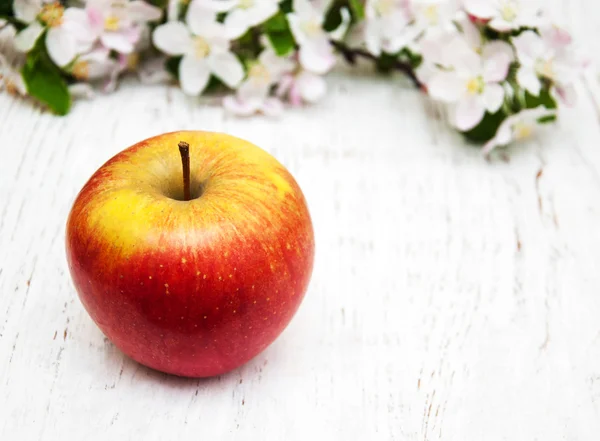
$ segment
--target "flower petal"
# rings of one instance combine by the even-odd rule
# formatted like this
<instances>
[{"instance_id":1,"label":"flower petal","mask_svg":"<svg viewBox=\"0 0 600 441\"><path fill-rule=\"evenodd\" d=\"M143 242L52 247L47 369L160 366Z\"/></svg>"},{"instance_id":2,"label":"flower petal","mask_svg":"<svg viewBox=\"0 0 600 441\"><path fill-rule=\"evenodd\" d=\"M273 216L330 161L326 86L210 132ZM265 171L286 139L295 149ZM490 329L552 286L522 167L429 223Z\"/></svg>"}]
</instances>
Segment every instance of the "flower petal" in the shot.
<instances>
[{"instance_id":1,"label":"flower petal","mask_svg":"<svg viewBox=\"0 0 600 441\"><path fill-rule=\"evenodd\" d=\"M44 28L39 22L35 21L17 34L14 40L14 45L16 50L20 52L27 52L32 49L38 39L44 31Z\"/></svg>"},{"instance_id":2,"label":"flower petal","mask_svg":"<svg viewBox=\"0 0 600 441\"><path fill-rule=\"evenodd\" d=\"M534 70L528 67L522 66L517 72L517 81L521 87L525 88L528 92L535 96L539 96L541 88L541 83Z\"/></svg>"},{"instance_id":3,"label":"flower petal","mask_svg":"<svg viewBox=\"0 0 600 441\"><path fill-rule=\"evenodd\" d=\"M90 4L86 7L85 11L87 15L88 21L90 25L91 31L97 35L101 34L104 28L104 18L102 10L94 5Z\"/></svg>"},{"instance_id":4,"label":"flower petal","mask_svg":"<svg viewBox=\"0 0 600 441\"><path fill-rule=\"evenodd\" d=\"M486 157L498 146L503 146L509 144L512 140L512 130L511 123L509 120L510 118L505 119L498 129L494 137L487 142L483 147L482 152L483 156Z\"/></svg>"},{"instance_id":5,"label":"flower petal","mask_svg":"<svg viewBox=\"0 0 600 441\"><path fill-rule=\"evenodd\" d=\"M277 13L279 9L278 6L278 0L258 0L260 1L255 1L254 6L246 10L247 14L247 22L251 27L256 26L262 23Z\"/></svg>"},{"instance_id":6,"label":"flower petal","mask_svg":"<svg viewBox=\"0 0 600 441\"><path fill-rule=\"evenodd\" d=\"M345 6L340 9L341 22L337 28L329 32L330 38L336 41L341 41L347 33L351 23L351 14Z\"/></svg>"},{"instance_id":7,"label":"flower petal","mask_svg":"<svg viewBox=\"0 0 600 441\"><path fill-rule=\"evenodd\" d=\"M139 0L135 0L127 3L127 14L128 18L134 22L139 23L144 23L161 19L162 15L162 10L144 1Z\"/></svg>"},{"instance_id":8,"label":"flower petal","mask_svg":"<svg viewBox=\"0 0 600 441\"><path fill-rule=\"evenodd\" d=\"M482 119L485 113L485 109L482 101L476 96L468 96L458 102L455 109L454 118L456 128L462 131L467 131L475 127Z\"/></svg>"},{"instance_id":9,"label":"flower petal","mask_svg":"<svg viewBox=\"0 0 600 441\"><path fill-rule=\"evenodd\" d=\"M223 53L212 54L208 59L208 63L212 72L224 82L228 86L234 88L241 82L244 76L244 70L242 64L236 56L230 52L221 52Z\"/></svg>"},{"instance_id":10,"label":"flower petal","mask_svg":"<svg viewBox=\"0 0 600 441\"><path fill-rule=\"evenodd\" d=\"M305 44L310 40L302 28L302 21L298 14L294 13L290 13L286 15L286 16L291 32L296 42L301 46Z\"/></svg>"},{"instance_id":11,"label":"flower petal","mask_svg":"<svg viewBox=\"0 0 600 441\"><path fill-rule=\"evenodd\" d=\"M269 85L261 82L254 81L250 78L241 84L237 91L237 96L240 100L244 101L248 101L254 99L264 100L269 92Z\"/></svg>"},{"instance_id":12,"label":"flower petal","mask_svg":"<svg viewBox=\"0 0 600 441\"><path fill-rule=\"evenodd\" d=\"M487 84L484 89L482 98L485 108L488 112L493 113L497 112L503 104L504 96L504 90L502 86L498 84Z\"/></svg>"},{"instance_id":13,"label":"flower petal","mask_svg":"<svg viewBox=\"0 0 600 441\"><path fill-rule=\"evenodd\" d=\"M245 11L239 8L237 8L232 11L228 13L224 23L227 35L229 38L236 39L242 36L249 28L251 26L248 20L249 17Z\"/></svg>"},{"instance_id":14,"label":"flower petal","mask_svg":"<svg viewBox=\"0 0 600 441\"><path fill-rule=\"evenodd\" d=\"M543 41L534 31L526 31L511 39L516 51L519 61L523 64L529 65L533 64L538 57L541 57L545 50Z\"/></svg>"},{"instance_id":15,"label":"flower petal","mask_svg":"<svg viewBox=\"0 0 600 441\"><path fill-rule=\"evenodd\" d=\"M125 53L123 54L131 53L134 49L134 40L129 31L131 30L122 30L124 31L110 32L106 32L102 34L100 38L103 45L120 53Z\"/></svg>"},{"instance_id":16,"label":"flower petal","mask_svg":"<svg viewBox=\"0 0 600 441\"><path fill-rule=\"evenodd\" d=\"M69 93L73 98L78 99L90 99L94 98L95 94L93 89L91 85L87 83L75 83L68 86Z\"/></svg>"},{"instance_id":17,"label":"flower petal","mask_svg":"<svg viewBox=\"0 0 600 441\"><path fill-rule=\"evenodd\" d=\"M455 102L460 98L464 88L463 81L457 77L455 73L451 72L440 71L433 76L427 86L428 93L433 99L448 103Z\"/></svg>"},{"instance_id":18,"label":"flower petal","mask_svg":"<svg viewBox=\"0 0 600 441\"><path fill-rule=\"evenodd\" d=\"M381 40L380 31L376 25L373 21L367 21L364 27L364 40L368 51L375 56L379 56L381 53Z\"/></svg>"},{"instance_id":19,"label":"flower petal","mask_svg":"<svg viewBox=\"0 0 600 441\"><path fill-rule=\"evenodd\" d=\"M199 59L188 55L184 56L179 66L179 79L182 90L189 95L196 96L205 89L210 77L210 68L206 59Z\"/></svg>"},{"instance_id":20,"label":"flower petal","mask_svg":"<svg viewBox=\"0 0 600 441\"><path fill-rule=\"evenodd\" d=\"M244 101L235 96L228 96L223 99L223 105L226 110L233 114L240 116L250 116L256 113L260 108L261 102L256 100L250 101Z\"/></svg>"},{"instance_id":21,"label":"flower petal","mask_svg":"<svg viewBox=\"0 0 600 441\"><path fill-rule=\"evenodd\" d=\"M305 71L297 76L296 83L303 101L310 103L315 103L321 100L325 94L326 90L326 84L324 78L309 72Z\"/></svg>"},{"instance_id":22,"label":"flower petal","mask_svg":"<svg viewBox=\"0 0 600 441\"><path fill-rule=\"evenodd\" d=\"M265 100L261 108L262 113L267 116L274 117L279 116L283 111L283 103L278 98L270 97Z\"/></svg>"},{"instance_id":23,"label":"flower petal","mask_svg":"<svg viewBox=\"0 0 600 441\"><path fill-rule=\"evenodd\" d=\"M89 14L81 8L67 8L64 12L62 28L66 30L73 35L77 43L77 52L82 53L90 50L95 41L97 36L90 21Z\"/></svg>"},{"instance_id":24,"label":"flower petal","mask_svg":"<svg viewBox=\"0 0 600 441\"><path fill-rule=\"evenodd\" d=\"M488 0L464 0L463 5L466 11L470 14L478 18L487 19L493 17L496 13L493 3Z\"/></svg>"},{"instance_id":25,"label":"flower petal","mask_svg":"<svg viewBox=\"0 0 600 441\"><path fill-rule=\"evenodd\" d=\"M42 0L14 0L13 5L13 11L16 18L26 23L30 23L34 21L39 13L42 7Z\"/></svg>"},{"instance_id":26,"label":"flower petal","mask_svg":"<svg viewBox=\"0 0 600 441\"><path fill-rule=\"evenodd\" d=\"M299 60L301 65L306 69L314 73L323 74L329 71L335 64L336 60L331 47L327 40L311 42L301 47L299 53Z\"/></svg>"},{"instance_id":27,"label":"flower petal","mask_svg":"<svg viewBox=\"0 0 600 441\"><path fill-rule=\"evenodd\" d=\"M472 21L467 18L459 21L460 26L465 40L467 44L472 50L476 51L481 48L482 44L482 36L481 31Z\"/></svg>"},{"instance_id":28,"label":"flower petal","mask_svg":"<svg viewBox=\"0 0 600 441\"><path fill-rule=\"evenodd\" d=\"M215 11L216 5L220 3L227 4L227 1L219 0L220 1L193 0L189 6L186 15L185 21L194 35L199 35L205 37L217 36L225 33L225 29L224 26L216 21L216 15L218 11Z\"/></svg>"},{"instance_id":29,"label":"flower petal","mask_svg":"<svg viewBox=\"0 0 600 441\"><path fill-rule=\"evenodd\" d=\"M155 30L152 36L153 44L161 51L169 55L181 55L190 51L192 44L191 36L187 27L182 22L174 21L158 26Z\"/></svg>"},{"instance_id":30,"label":"flower petal","mask_svg":"<svg viewBox=\"0 0 600 441\"><path fill-rule=\"evenodd\" d=\"M519 27L517 23L513 22L510 22L498 17L494 17L488 24L489 27L499 32L508 32Z\"/></svg>"},{"instance_id":31,"label":"flower petal","mask_svg":"<svg viewBox=\"0 0 600 441\"><path fill-rule=\"evenodd\" d=\"M49 56L55 64L61 67L65 66L73 60L77 54L77 48L76 41L73 36L65 29L61 27L55 27L49 29L46 35L46 41L45 41Z\"/></svg>"},{"instance_id":32,"label":"flower petal","mask_svg":"<svg viewBox=\"0 0 600 441\"><path fill-rule=\"evenodd\" d=\"M510 45L501 41L495 41L485 46L483 50L483 77L486 82L499 82L505 79L508 74L510 65L514 57L512 49Z\"/></svg>"},{"instance_id":33,"label":"flower petal","mask_svg":"<svg viewBox=\"0 0 600 441\"><path fill-rule=\"evenodd\" d=\"M296 11L298 15L304 18L308 18L309 19L314 16L317 12L309 0L293 0L293 6L292 10Z\"/></svg>"},{"instance_id":34,"label":"flower petal","mask_svg":"<svg viewBox=\"0 0 600 441\"><path fill-rule=\"evenodd\" d=\"M564 85L557 85L556 90L558 95L565 104L570 107L575 105L577 99L576 90L572 84L568 84Z\"/></svg>"}]
</instances>

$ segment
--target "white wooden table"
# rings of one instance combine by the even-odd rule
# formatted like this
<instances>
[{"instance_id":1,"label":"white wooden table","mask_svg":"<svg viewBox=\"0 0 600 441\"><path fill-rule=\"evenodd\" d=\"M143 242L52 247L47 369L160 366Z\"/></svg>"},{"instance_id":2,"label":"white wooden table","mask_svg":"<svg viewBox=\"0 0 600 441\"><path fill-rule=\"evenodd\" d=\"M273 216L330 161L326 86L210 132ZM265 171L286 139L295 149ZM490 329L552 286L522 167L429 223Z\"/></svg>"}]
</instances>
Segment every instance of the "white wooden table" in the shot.
<instances>
[{"instance_id":1,"label":"white wooden table","mask_svg":"<svg viewBox=\"0 0 600 441\"><path fill-rule=\"evenodd\" d=\"M593 78L579 84L580 99L575 109L565 111L557 127L536 140L508 150L510 162L486 162L445 125L437 108L409 87L365 73L330 76L330 95L321 105L289 112L280 120L231 118L219 108L200 106L173 87L126 84L115 94L76 104L72 114L62 119L0 94L0 440L334 440L600 440L600 123L593 92L598 87ZM290 326L270 348L242 368L221 377L205 380L183 379L151 371L124 357L97 329L78 300L67 271L64 252L64 225L74 196L94 170L116 152L145 137L177 129L202 129L227 132L250 140L272 153L292 171L305 193L313 216L317 249L314 274L306 299ZM600 8L585 0L565 1L550 5L584 44L594 47L600 36Z\"/></svg>"}]
</instances>

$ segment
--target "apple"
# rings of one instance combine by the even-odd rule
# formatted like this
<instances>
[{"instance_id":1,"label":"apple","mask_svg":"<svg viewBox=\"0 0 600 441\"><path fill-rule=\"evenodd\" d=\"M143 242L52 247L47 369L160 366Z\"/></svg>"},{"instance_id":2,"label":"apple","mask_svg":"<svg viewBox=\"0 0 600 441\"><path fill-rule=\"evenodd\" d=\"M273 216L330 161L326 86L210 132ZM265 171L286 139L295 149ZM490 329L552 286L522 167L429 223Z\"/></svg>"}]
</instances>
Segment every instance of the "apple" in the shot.
<instances>
[{"instance_id":1,"label":"apple","mask_svg":"<svg viewBox=\"0 0 600 441\"><path fill-rule=\"evenodd\" d=\"M157 370L181 376L204 377L225 373L252 359L274 341L289 323L302 301L311 275L314 256L313 228L304 196L290 173L272 156L249 142L224 134L195 131L182 131L160 135L140 142L116 155L96 171L77 196L67 221L66 236L66 253L72 279L84 307L105 335L123 352L140 363Z\"/></svg>"}]
</instances>

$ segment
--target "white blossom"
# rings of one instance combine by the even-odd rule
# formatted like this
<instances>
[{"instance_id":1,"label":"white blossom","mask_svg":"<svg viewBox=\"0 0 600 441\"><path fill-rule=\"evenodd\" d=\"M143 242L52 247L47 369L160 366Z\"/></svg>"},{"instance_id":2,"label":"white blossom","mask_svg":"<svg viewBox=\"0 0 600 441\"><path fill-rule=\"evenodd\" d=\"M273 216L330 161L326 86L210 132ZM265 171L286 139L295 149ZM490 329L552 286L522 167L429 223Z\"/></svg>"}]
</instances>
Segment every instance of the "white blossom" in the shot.
<instances>
[{"instance_id":1,"label":"white blossom","mask_svg":"<svg viewBox=\"0 0 600 441\"><path fill-rule=\"evenodd\" d=\"M17 68L7 61L4 55L0 54L0 90L4 90L10 94L23 96L27 95L27 90L21 74Z\"/></svg>"},{"instance_id":2,"label":"white blossom","mask_svg":"<svg viewBox=\"0 0 600 441\"><path fill-rule=\"evenodd\" d=\"M577 74L577 63L567 49L570 42L570 37L562 31L555 29L548 29L541 37L533 31L525 31L512 39L520 65L517 75L518 84L533 95L539 96L542 86L540 78L549 80L556 84L558 93L568 102L572 102L572 84Z\"/></svg>"},{"instance_id":3,"label":"white blossom","mask_svg":"<svg viewBox=\"0 0 600 441\"><path fill-rule=\"evenodd\" d=\"M66 9L58 2L48 2L41 0L15 0L13 6L16 17L29 25L18 33L15 39L15 48L23 53L31 50L46 28L45 43L50 57L54 63L61 67L65 66L73 60L77 54L84 52L90 48L93 42L94 38L90 28L88 18L83 9L70 7Z\"/></svg>"},{"instance_id":4,"label":"white blossom","mask_svg":"<svg viewBox=\"0 0 600 441\"><path fill-rule=\"evenodd\" d=\"M120 53L127 54L133 52L141 36L146 23L158 20L162 17L162 10L142 0L88 0L86 4L86 11L91 23L92 30L104 46Z\"/></svg>"},{"instance_id":5,"label":"white blossom","mask_svg":"<svg viewBox=\"0 0 600 441\"><path fill-rule=\"evenodd\" d=\"M239 87L235 96L229 96L224 99L224 104L227 109L233 113L244 116L250 115L259 112L270 115L274 115L278 113L283 109L280 100L269 95L272 87L282 78L284 74L291 72L296 65L287 57L278 57L272 47L268 46L261 52L258 60L249 67L247 78Z\"/></svg>"},{"instance_id":6,"label":"white blossom","mask_svg":"<svg viewBox=\"0 0 600 441\"><path fill-rule=\"evenodd\" d=\"M157 27L153 34L153 41L156 47L165 53L172 56L183 55L179 68L179 78L183 91L190 95L197 95L204 90L212 73L228 86L233 88L237 87L243 78L244 72L241 62L230 50L230 43L223 25L216 20L216 13L205 7L205 1L194 0L189 6L186 17L187 26L181 22L171 21Z\"/></svg>"},{"instance_id":7,"label":"white blossom","mask_svg":"<svg viewBox=\"0 0 600 441\"><path fill-rule=\"evenodd\" d=\"M328 33L323 29L324 13L317 5L312 3L308 0L293 0L293 12L286 15L293 35L300 48L299 53L299 60L301 65L306 69L319 74L325 73L333 67L336 61L332 47L329 41L330 37Z\"/></svg>"},{"instance_id":8,"label":"white blossom","mask_svg":"<svg viewBox=\"0 0 600 441\"><path fill-rule=\"evenodd\" d=\"M368 51L374 55L378 56L383 52L391 54L396 53L410 42L415 35L413 30L406 28L410 21L410 14L405 0L367 0L365 7L364 39Z\"/></svg>"},{"instance_id":9,"label":"white blossom","mask_svg":"<svg viewBox=\"0 0 600 441\"><path fill-rule=\"evenodd\" d=\"M250 28L259 25L277 13L280 0L233 0L224 22L226 28L229 36L234 39L240 37Z\"/></svg>"},{"instance_id":10,"label":"white blossom","mask_svg":"<svg viewBox=\"0 0 600 441\"><path fill-rule=\"evenodd\" d=\"M463 0L464 7L467 12L477 18L489 21L487 24L493 29L502 32L506 32L523 27L533 27L539 24L539 17L541 4L541 0Z\"/></svg>"},{"instance_id":11,"label":"white blossom","mask_svg":"<svg viewBox=\"0 0 600 441\"><path fill-rule=\"evenodd\" d=\"M417 36L422 33L445 32L454 27L452 21L457 16L458 6L455 0L413 0L408 3L409 12L411 21L410 28L413 29L412 35Z\"/></svg>"},{"instance_id":12,"label":"white blossom","mask_svg":"<svg viewBox=\"0 0 600 441\"><path fill-rule=\"evenodd\" d=\"M493 113L499 110L502 105L505 93L504 89L500 83L506 79L512 58L512 48L507 43L500 41L491 42L484 47L481 55L471 50L466 44L462 45L456 40L451 47L446 48L453 55L452 69L438 71L431 79L427 85L429 94L435 99L445 102L455 104L454 113L454 124L459 130L464 131L471 129L480 122L486 111Z\"/></svg>"},{"instance_id":13,"label":"white blossom","mask_svg":"<svg viewBox=\"0 0 600 441\"><path fill-rule=\"evenodd\" d=\"M499 127L495 136L484 145L482 152L487 157L493 149L499 146L504 146L509 144L514 141L522 140L531 136L535 131L539 125L538 120L545 117L554 116L556 112L540 106L534 109L526 109L505 119Z\"/></svg>"},{"instance_id":14,"label":"white blossom","mask_svg":"<svg viewBox=\"0 0 600 441\"><path fill-rule=\"evenodd\" d=\"M287 97L292 106L299 106L303 103L308 103L312 104L321 100L326 92L326 84L323 77L312 72L304 70L302 70L293 74L285 75L278 86L276 93L279 97Z\"/></svg>"}]
</instances>

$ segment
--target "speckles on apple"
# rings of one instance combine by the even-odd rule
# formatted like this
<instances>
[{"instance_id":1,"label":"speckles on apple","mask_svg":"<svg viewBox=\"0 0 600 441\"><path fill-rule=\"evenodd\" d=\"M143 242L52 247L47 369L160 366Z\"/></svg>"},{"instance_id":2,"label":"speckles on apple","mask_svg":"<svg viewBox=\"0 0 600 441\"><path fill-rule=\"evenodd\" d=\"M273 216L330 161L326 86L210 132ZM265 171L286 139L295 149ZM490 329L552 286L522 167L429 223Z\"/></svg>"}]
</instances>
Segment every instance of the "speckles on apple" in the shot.
<instances>
[{"instance_id":1,"label":"speckles on apple","mask_svg":"<svg viewBox=\"0 0 600 441\"><path fill-rule=\"evenodd\" d=\"M187 263L187 259L184 257L181 258L181 263L183 264Z\"/></svg>"},{"instance_id":2,"label":"speckles on apple","mask_svg":"<svg viewBox=\"0 0 600 441\"><path fill-rule=\"evenodd\" d=\"M148 276L149 279L152 280L152 276Z\"/></svg>"},{"instance_id":3,"label":"speckles on apple","mask_svg":"<svg viewBox=\"0 0 600 441\"><path fill-rule=\"evenodd\" d=\"M196 273L196 276L200 276L201 274L200 270L199 272L198 270Z\"/></svg>"},{"instance_id":4,"label":"speckles on apple","mask_svg":"<svg viewBox=\"0 0 600 441\"><path fill-rule=\"evenodd\" d=\"M169 284L167 283L164 284L165 290L165 294L169 295L170 294L169 289Z\"/></svg>"}]
</instances>

